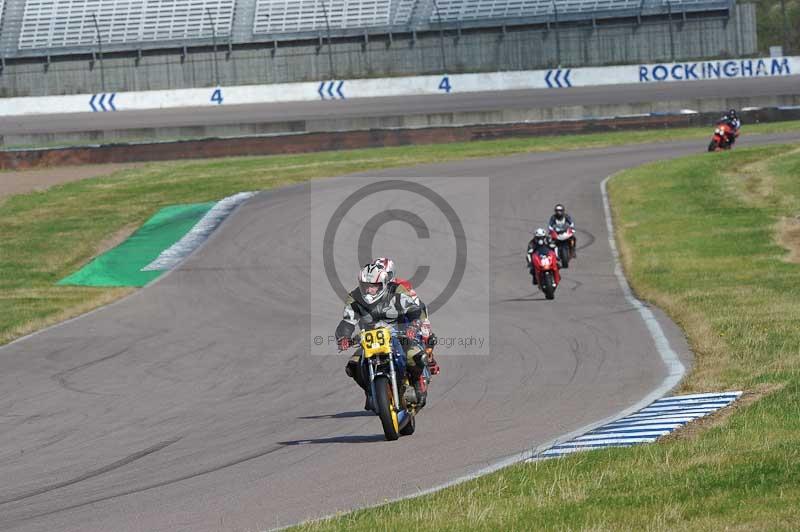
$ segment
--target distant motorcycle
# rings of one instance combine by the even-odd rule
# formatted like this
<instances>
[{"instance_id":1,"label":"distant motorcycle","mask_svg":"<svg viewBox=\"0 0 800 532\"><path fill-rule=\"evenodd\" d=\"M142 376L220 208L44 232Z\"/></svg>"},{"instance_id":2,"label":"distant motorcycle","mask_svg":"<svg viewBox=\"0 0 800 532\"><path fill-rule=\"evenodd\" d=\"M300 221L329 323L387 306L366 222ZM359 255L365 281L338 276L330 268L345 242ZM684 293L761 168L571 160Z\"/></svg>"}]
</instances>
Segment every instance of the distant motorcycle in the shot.
<instances>
[{"instance_id":1,"label":"distant motorcycle","mask_svg":"<svg viewBox=\"0 0 800 532\"><path fill-rule=\"evenodd\" d=\"M380 418L386 441L396 440L402 435L412 435L415 430L415 415L424 404L426 397L419 397L417 391L410 382L406 366L406 356L395 327L383 326L367 330L362 330L360 334L361 356L361 367L369 378L373 409ZM423 371L425 389L419 391L427 397L427 385L430 381L430 372L426 365Z\"/></svg>"},{"instance_id":2,"label":"distant motorcycle","mask_svg":"<svg viewBox=\"0 0 800 532\"><path fill-rule=\"evenodd\" d=\"M711 152L726 150L730 150L738 134L729 123L723 121L716 124L711 140L708 146L708 151Z\"/></svg>"},{"instance_id":3,"label":"distant motorcycle","mask_svg":"<svg viewBox=\"0 0 800 532\"><path fill-rule=\"evenodd\" d=\"M560 276L556 252L552 249L548 249L547 252L539 252L534 250L530 250L529 255L529 262L533 267L536 283L545 295L546 299L550 300L554 299L555 291L560 281Z\"/></svg>"},{"instance_id":4,"label":"distant motorcycle","mask_svg":"<svg viewBox=\"0 0 800 532\"><path fill-rule=\"evenodd\" d=\"M552 241L556 244L558 251L558 257L561 267L565 269L569 268L569 262L572 256L572 249L575 244L575 233L573 228L566 225L562 225L550 230L550 234Z\"/></svg>"}]
</instances>

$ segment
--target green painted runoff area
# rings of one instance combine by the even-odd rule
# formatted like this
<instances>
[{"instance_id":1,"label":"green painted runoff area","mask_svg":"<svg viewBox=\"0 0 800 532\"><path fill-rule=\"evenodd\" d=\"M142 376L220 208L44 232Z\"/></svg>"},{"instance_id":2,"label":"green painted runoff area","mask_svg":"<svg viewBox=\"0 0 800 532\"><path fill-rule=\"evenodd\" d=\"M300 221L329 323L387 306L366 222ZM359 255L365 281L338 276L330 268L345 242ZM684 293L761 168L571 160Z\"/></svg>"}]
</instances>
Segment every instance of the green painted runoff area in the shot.
<instances>
[{"instance_id":1,"label":"green painted runoff area","mask_svg":"<svg viewBox=\"0 0 800 532\"><path fill-rule=\"evenodd\" d=\"M59 281L57 285L73 285L103 287L141 287L160 276L164 271L140 271L158 257L160 253L178 241L214 206L216 202L203 203L171 206L161 209L140 228L121 244L94 259L78 271Z\"/></svg>"}]
</instances>

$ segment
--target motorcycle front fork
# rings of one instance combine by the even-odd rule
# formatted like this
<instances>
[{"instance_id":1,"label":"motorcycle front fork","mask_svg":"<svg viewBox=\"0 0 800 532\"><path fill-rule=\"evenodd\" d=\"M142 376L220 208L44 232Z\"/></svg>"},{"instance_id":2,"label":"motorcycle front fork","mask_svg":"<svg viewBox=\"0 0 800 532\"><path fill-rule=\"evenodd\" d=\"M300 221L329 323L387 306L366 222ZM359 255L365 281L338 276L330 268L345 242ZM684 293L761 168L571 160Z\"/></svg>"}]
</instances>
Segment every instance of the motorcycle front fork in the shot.
<instances>
[{"instance_id":1,"label":"motorcycle front fork","mask_svg":"<svg viewBox=\"0 0 800 532\"><path fill-rule=\"evenodd\" d=\"M390 376L392 385L393 393L393 399L396 411L399 412L400 410L400 404L398 390L397 381L397 377L393 359L389 357Z\"/></svg>"},{"instance_id":2,"label":"motorcycle front fork","mask_svg":"<svg viewBox=\"0 0 800 532\"><path fill-rule=\"evenodd\" d=\"M400 412L400 406L397 383L397 377L394 362L390 356L389 361L390 374L389 374L392 386L393 396L393 400L396 411ZM376 397L375 384L375 370L373 364L369 364L370 385L371 393L373 398Z\"/></svg>"},{"instance_id":3,"label":"motorcycle front fork","mask_svg":"<svg viewBox=\"0 0 800 532\"><path fill-rule=\"evenodd\" d=\"M375 382L375 372L373 364L370 362L368 365L369 369L370 385L370 390L371 396L374 402L376 396L375 385L374 380Z\"/></svg>"}]
</instances>

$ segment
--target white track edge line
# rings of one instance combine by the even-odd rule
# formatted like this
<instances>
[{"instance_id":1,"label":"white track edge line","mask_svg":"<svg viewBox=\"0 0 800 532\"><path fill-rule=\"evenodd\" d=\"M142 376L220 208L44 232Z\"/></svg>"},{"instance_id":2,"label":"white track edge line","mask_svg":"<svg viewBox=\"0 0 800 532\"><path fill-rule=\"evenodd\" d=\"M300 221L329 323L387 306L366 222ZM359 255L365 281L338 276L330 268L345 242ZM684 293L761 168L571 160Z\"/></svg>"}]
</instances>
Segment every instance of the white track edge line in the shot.
<instances>
[{"instance_id":1,"label":"white track edge line","mask_svg":"<svg viewBox=\"0 0 800 532\"><path fill-rule=\"evenodd\" d=\"M710 398L723 397L737 397L741 396L743 392L739 391L731 391L727 392L723 392L703 393L672 396L663 399L663 401L693 400L698 400Z\"/></svg>"},{"instance_id":2,"label":"white track edge line","mask_svg":"<svg viewBox=\"0 0 800 532\"><path fill-rule=\"evenodd\" d=\"M679 383L686 373L686 368L676 353L672 348L661 327L651 310L634 295L625 277L619 253L615 240L615 233L612 220L612 215L607 190L607 184L611 176L607 176L601 183L601 189L609 243L615 263L614 271L627 301L637 309L645 323L655 343L657 349L668 372L667 376L657 389L652 392L642 401L647 400L651 403L660 398Z\"/></svg>"},{"instance_id":3,"label":"white track edge line","mask_svg":"<svg viewBox=\"0 0 800 532\"><path fill-rule=\"evenodd\" d=\"M247 191L228 196L216 202L181 238L166 249L162 250L158 256L139 271L167 271L176 267L206 241L210 236L227 217L231 215L236 208L257 193L252 191Z\"/></svg>"},{"instance_id":4,"label":"white track edge line","mask_svg":"<svg viewBox=\"0 0 800 532\"><path fill-rule=\"evenodd\" d=\"M430 494L497 471L520 462L547 459L542 453L560 443L565 443L572 439L609 423L623 418L642 409L663 396L679 384L686 372L686 368L672 348L655 316L644 304L633 295L623 271L615 241L615 237L607 191L607 182L613 176L606 176L600 184L609 244L614 262L614 273L626 299L639 313L644 321L667 370L668 374L656 388L636 403L601 420L589 424L563 435L535 448L526 450L499 460L475 471L436 486L367 506L356 506L346 511L374 508L387 504ZM338 516L339 512L316 518L265 530L280 530L306 523L322 521Z\"/></svg>"}]
</instances>

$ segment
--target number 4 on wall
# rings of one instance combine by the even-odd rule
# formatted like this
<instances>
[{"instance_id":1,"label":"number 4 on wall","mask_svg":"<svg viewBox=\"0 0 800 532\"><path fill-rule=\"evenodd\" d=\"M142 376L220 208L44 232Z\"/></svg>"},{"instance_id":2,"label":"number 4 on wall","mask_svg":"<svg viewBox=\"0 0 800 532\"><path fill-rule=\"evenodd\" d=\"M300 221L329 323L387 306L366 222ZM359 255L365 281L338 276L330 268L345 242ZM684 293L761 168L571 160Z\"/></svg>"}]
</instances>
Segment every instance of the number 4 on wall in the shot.
<instances>
[{"instance_id":1,"label":"number 4 on wall","mask_svg":"<svg viewBox=\"0 0 800 532\"><path fill-rule=\"evenodd\" d=\"M218 89L215 89L211 97L210 101L215 103L219 105L223 103L223 98L222 91L220 88L216 88Z\"/></svg>"},{"instance_id":2,"label":"number 4 on wall","mask_svg":"<svg viewBox=\"0 0 800 532\"><path fill-rule=\"evenodd\" d=\"M439 89L449 93L451 92L452 87L448 76L444 76L441 81L438 87Z\"/></svg>"}]
</instances>

